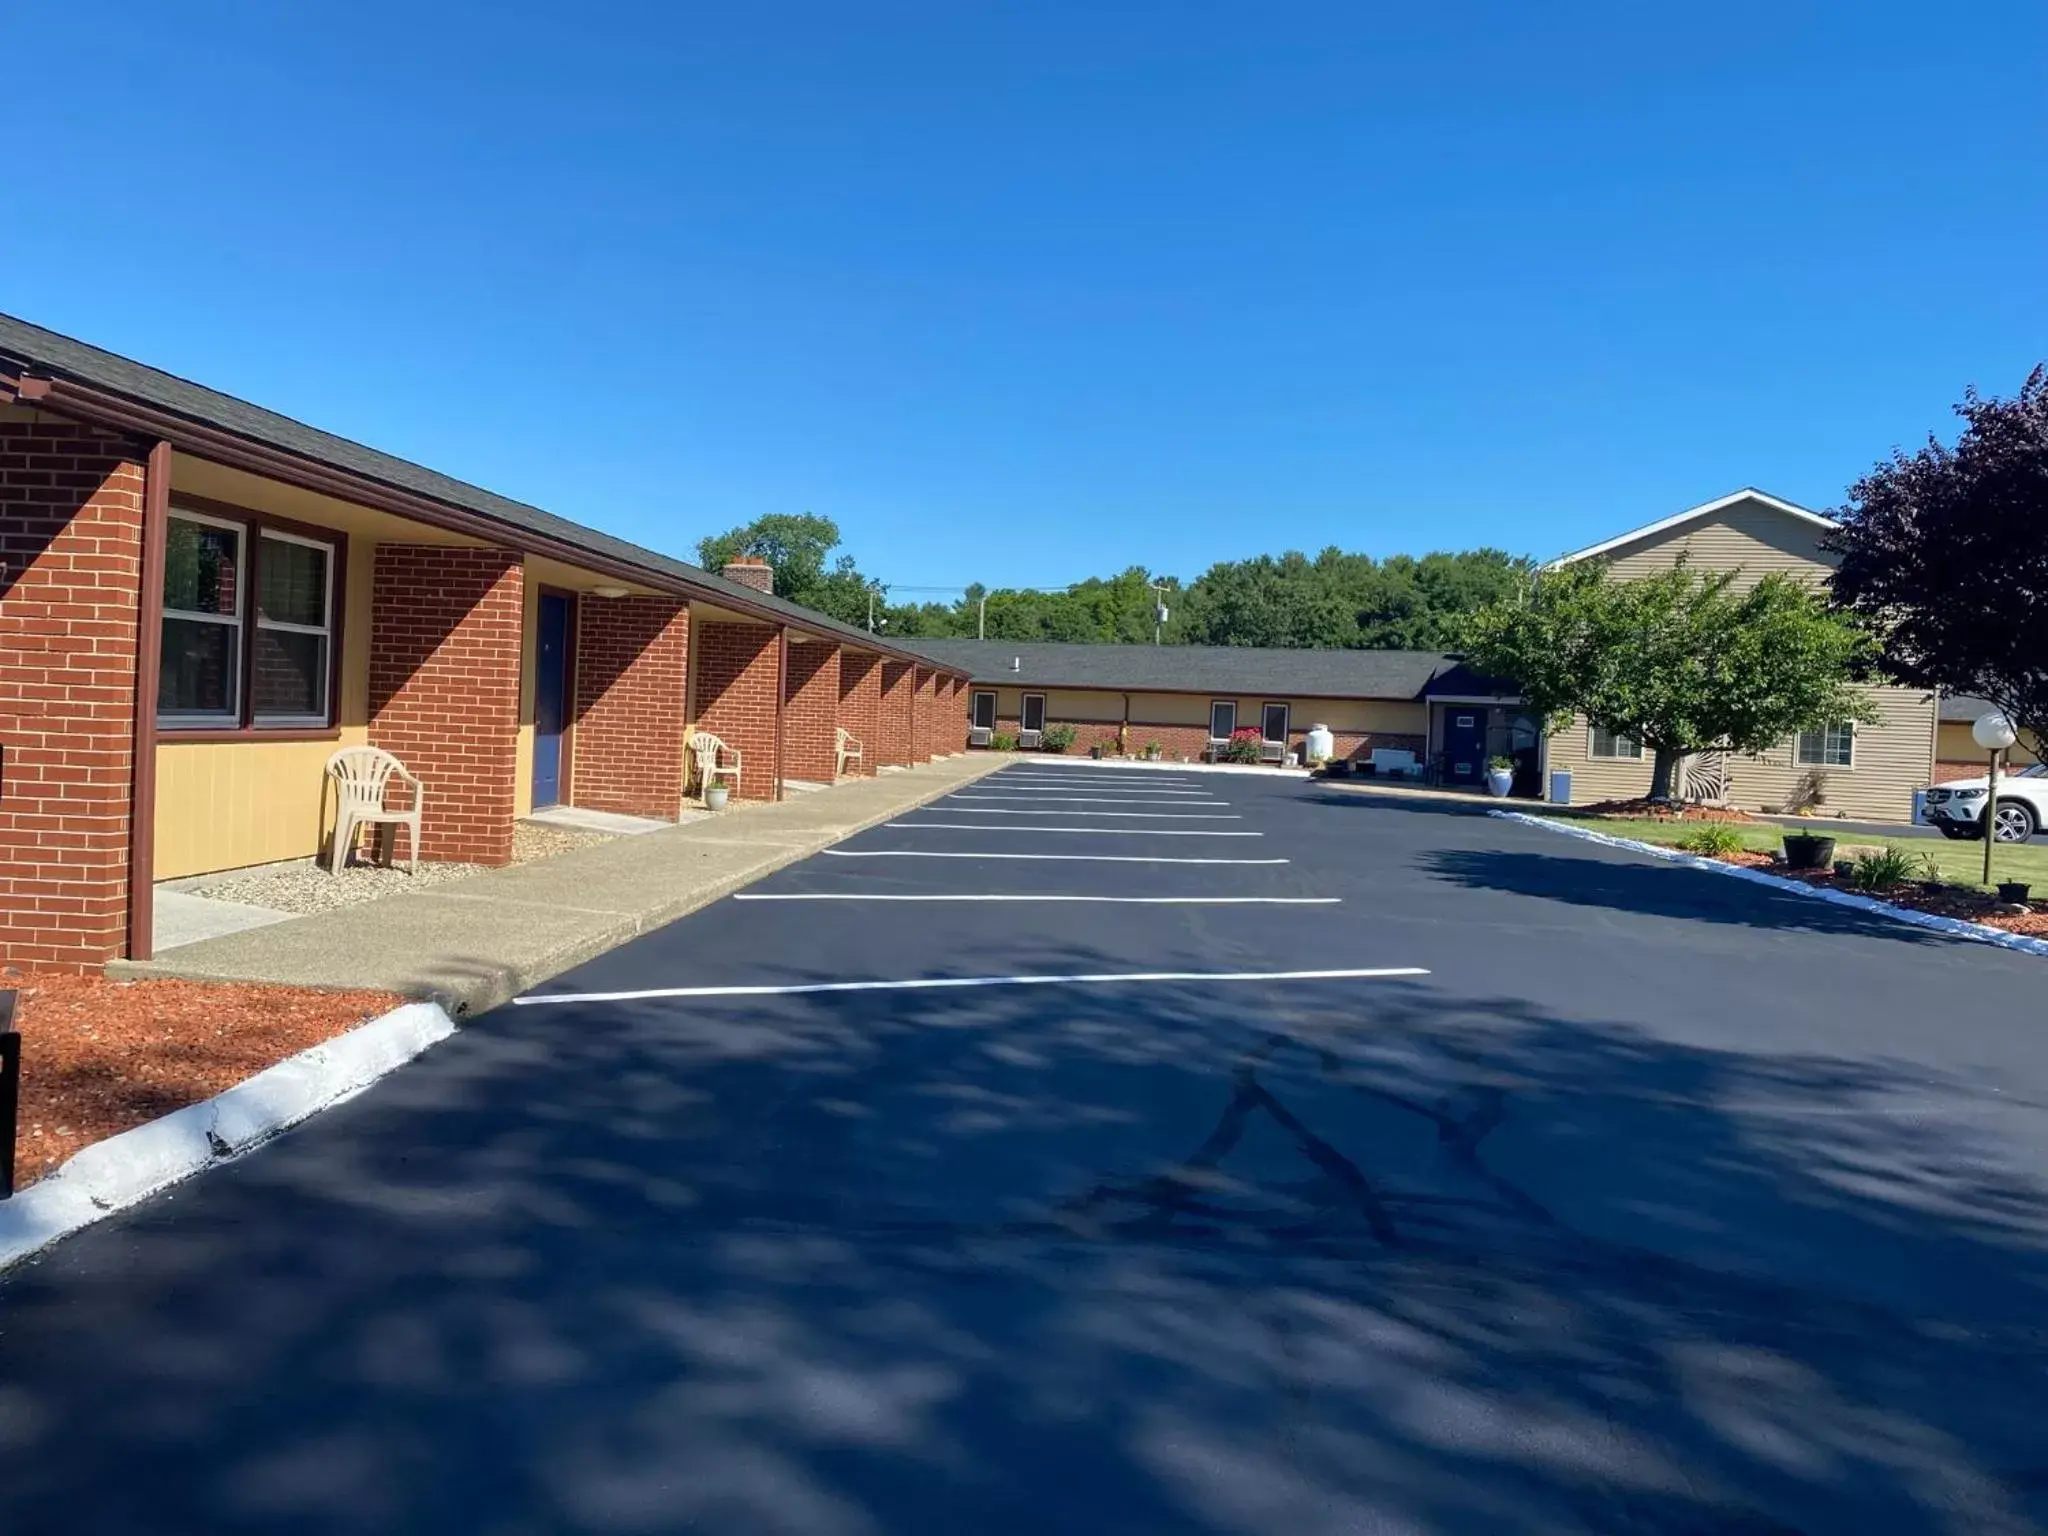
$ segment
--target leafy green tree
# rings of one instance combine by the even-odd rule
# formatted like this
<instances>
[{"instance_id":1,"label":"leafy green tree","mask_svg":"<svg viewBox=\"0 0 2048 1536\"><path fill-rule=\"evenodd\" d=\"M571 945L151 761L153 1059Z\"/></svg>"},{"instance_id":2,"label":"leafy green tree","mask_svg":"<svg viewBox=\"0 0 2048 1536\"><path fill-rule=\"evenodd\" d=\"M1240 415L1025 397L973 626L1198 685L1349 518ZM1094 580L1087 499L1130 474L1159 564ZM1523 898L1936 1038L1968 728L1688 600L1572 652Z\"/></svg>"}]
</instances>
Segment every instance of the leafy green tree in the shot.
<instances>
[{"instance_id":1,"label":"leafy green tree","mask_svg":"<svg viewBox=\"0 0 2048 1536\"><path fill-rule=\"evenodd\" d=\"M832 519L812 514L770 514L722 534L707 536L698 545L699 564L715 573L735 558L749 556L766 561L773 571L775 594L797 602L825 576L825 560L841 541L840 529Z\"/></svg>"},{"instance_id":2,"label":"leafy green tree","mask_svg":"<svg viewBox=\"0 0 2048 1536\"><path fill-rule=\"evenodd\" d=\"M1851 683L1868 650L1864 632L1831 613L1820 596L1789 576L1774 572L1742 591L1739 571L1699 574L1681 563L1668 571L1637 579L1611 580L1602 562L1586 561L1544 572L1519 597L1482 607L1465 625L1464 648L1471 664L1487 675L1514 680L1528 705L1558 726L1578 712L1602 729L1636 740L1654 752L1652 797L1670 797L1677 764L1685 754L1713 748L1743 752L1764 752L1797 731L1876 718L1872 703Z\"/></svg>"}]
</instances>

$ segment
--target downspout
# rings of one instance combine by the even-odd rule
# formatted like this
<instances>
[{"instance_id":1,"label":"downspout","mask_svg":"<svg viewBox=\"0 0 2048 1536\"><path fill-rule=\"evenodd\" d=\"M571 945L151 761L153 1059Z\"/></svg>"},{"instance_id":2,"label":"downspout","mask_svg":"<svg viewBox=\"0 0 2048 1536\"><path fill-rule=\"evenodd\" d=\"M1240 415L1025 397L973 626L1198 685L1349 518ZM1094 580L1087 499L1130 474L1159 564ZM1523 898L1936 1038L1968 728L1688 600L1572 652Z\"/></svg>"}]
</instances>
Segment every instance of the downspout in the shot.
<instances>
[{"instance_id":1,"label":"downspout","mask_svg":"<svg viewBox=\"0 0 2048 1536\"><path fill-rule=\"evenodd\" d=\"M789 633L787 624L778 629L776 701L775 798L779 802L786 797L785 782L787 687L789 652Z\"/></svg>"},{"instance_id":2,"label":"downspout","mask_svg":"<svg viewBox=\"0 0 2048 1536\"><path fill-rule=\"evenodd\" d=\"M173 448L169 442L157 441L148 454L145 471L132 745L126 958L142 962L153 958L153 848L156 818L157 703L160 678L164 574Z\"/></svg>"}]
</instances>

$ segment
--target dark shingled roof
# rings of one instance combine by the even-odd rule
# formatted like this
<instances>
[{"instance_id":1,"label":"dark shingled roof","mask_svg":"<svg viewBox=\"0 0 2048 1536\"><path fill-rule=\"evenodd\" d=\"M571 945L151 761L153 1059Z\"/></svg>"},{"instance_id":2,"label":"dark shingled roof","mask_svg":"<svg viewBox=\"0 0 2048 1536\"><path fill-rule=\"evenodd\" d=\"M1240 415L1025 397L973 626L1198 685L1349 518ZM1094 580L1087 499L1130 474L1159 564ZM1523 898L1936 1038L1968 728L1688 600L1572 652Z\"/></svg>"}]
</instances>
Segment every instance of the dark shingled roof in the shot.
<instances>
[{"instance_id":1,"label":"dark shingled roof","mask_svg":"<svg viewBox=\"0 0 2048 1536\"><path fill-rule=\"evenodd\" d=\"M1455 685L1480 682L1452 656L1430 651L1173 646L960 640L906 637L903 643L948 666L967 670L978 683L1123 691L1170 691L1286 697L1421 699L1435 678L1454 684L1436 692L1479 692L1479 688Z\"/></svg>"},{"instance_id":2,"label":"dark shingled roof","mask_svg":"<svg viewBox=\"0 0 2048 1536\"><path fill-rule=\"evenodd\" d=\"M0 312L0 367L10 365L100 389L251 441L498 521L512 531L539 535L694 586L712 603L725 593L756 608L767 608L802 628L875 648L902 651L905 647L687 563L307 425L296 420Z\"/></svg>"},{"instance_id":3,"label":"dark shingled roof","mask_svg":"<svg viewBox=\"0 0 2048 1536\"><path fill-rule=\"evenodd\" d=\"M1939 717L1941 721L1969 724L1996 707L1985 699L1956 695L1944 695L1939 702Z\"/></svg>"}]
</instances>

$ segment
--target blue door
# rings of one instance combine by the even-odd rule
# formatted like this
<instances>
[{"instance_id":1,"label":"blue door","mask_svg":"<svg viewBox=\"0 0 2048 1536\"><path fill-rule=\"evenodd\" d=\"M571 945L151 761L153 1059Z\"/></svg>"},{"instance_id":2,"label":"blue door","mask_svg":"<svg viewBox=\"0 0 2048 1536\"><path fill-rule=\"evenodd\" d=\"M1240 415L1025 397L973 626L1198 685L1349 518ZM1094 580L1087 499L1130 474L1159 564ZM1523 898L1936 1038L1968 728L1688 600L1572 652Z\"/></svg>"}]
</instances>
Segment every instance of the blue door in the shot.
<instances>
[{"instance_id":1,"label":"blue door","mask_svg":"<svg viewBox=\"0 0 2048 1536\"><path fill-rule=\"evenodd\" d=\"M532 804L537 809L559 804L561 793L562 739L567 712L568 662L573 599L565 595L544 592L540 599L536 666Z\"/></svg>"},{"instance_id":2,"label":"blue door","mask_svg":"<svg viewBox=\"0 0 2048 1536\"><path fill-rule=\"evenodd\" d=\"M1476 786L1483 782L1487 739L1487 710L1483 707L1451 707L1446 707L1443 739L1447 782L1452 786L1463 785Z\"/></svg>"}]
</instances>

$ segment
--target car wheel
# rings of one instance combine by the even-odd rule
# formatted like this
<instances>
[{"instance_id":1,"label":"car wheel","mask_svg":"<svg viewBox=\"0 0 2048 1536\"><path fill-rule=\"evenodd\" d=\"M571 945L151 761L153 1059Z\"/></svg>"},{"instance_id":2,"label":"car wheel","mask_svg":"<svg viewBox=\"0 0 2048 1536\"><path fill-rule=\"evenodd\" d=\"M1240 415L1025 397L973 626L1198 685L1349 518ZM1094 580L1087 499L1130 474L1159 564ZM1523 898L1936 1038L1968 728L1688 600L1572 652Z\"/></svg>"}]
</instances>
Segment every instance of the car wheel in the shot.
<instances>
[{"instance_id":1,"label":"car wheel","mask_svg":"<svg viewBox=\"0 0 2048 1536\"><path fill-rule=\"evenodd\" d=\"M2026 843L2036 832L2035 818L2029 806L2020 801L2003 801L1997 806L1994 835L1998 843Z\"/></svg>"}]
</instances>

